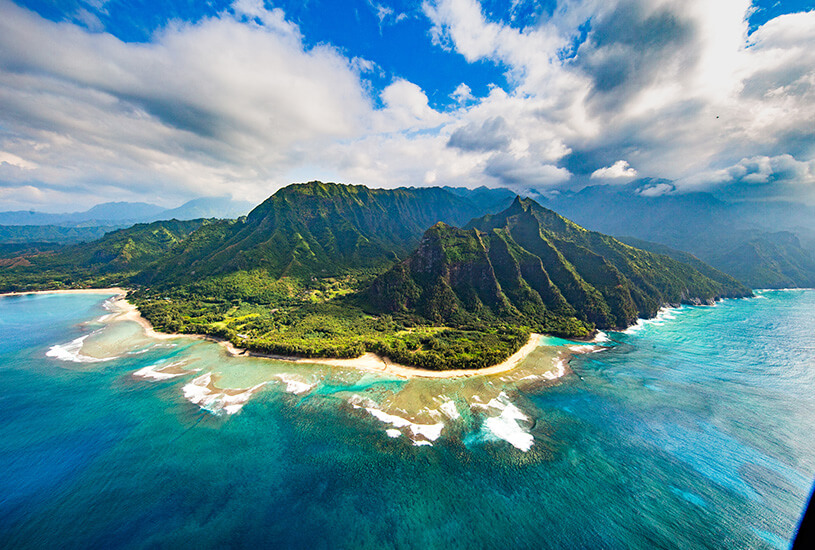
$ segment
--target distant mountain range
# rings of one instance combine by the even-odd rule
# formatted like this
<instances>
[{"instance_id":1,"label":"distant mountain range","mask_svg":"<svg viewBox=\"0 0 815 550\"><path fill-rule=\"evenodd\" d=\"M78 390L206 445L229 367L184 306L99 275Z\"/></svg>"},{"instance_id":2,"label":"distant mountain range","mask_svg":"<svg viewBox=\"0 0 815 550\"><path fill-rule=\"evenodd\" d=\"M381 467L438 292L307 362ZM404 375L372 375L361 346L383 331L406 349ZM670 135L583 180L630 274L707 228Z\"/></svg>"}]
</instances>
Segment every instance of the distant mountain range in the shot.
<instances>
[{"instance_id":1,"label":"distant mountain range","mask_svg":"<svg viewBox=\"0 0 815 550\"><path fill-rule=\"evenodd\" d=\"M661 186L671 190L672 184L666 180L643 179L621 186L592 186L575 193L563 193L555 197L539 198L541 203L588 228L606 233L650 250L667 250L651 246L655 243L692 254L714 267L735 277L751 288L815 287L815 207L787 202L725 202L708 193L671 193L651 197L651 191Z\"/></svg>"},{"instance_id":2,"label":"distant mountain range","mask_svg":"<svg viewBox=\"0 0 815 550\"><path fill-rule=\"evenodd\" d=\"M20 211L0 212L0 226L42 226L79 227L122 226L161 220L189 220L203 218L236 218L249 212L253 206L251 202L233 200L227 197L207 197L191 200L176 208L168 209L151 204L139 202L114 202L99 204L83 212L56 214L31 211Z\"/></svg>"},{"instance_id":3,"label":"distant mountain range","mask_svg":"<svg viewBox=\"0 0 815 550\"><path fill-rule=\"evenodd\" d=\"M207 221L203 220L182 221L170 220L135 225L107 233L99 239L65 247L44 246L40 243L0 245L0 288L11 283L16 289L23 285L38 288L61 288L74 286L78 284L86 286L107 286L126 282L127 278L134 275L171 250Z\"/></svg>"},{"instance_id":4,"label":"distant mountain range","mask_svg":"<svg viewBox=\"0 0 815 550\"><path fill-rule=\"evenodd\" d=\"M21 245L42 245L46 243L52 245L66 245L97 240L109 232L118 229L129 226L130 225L79 226L39 225L0 225L0 244L6 245L10 244Z\"/></svg>"}]
</instances>

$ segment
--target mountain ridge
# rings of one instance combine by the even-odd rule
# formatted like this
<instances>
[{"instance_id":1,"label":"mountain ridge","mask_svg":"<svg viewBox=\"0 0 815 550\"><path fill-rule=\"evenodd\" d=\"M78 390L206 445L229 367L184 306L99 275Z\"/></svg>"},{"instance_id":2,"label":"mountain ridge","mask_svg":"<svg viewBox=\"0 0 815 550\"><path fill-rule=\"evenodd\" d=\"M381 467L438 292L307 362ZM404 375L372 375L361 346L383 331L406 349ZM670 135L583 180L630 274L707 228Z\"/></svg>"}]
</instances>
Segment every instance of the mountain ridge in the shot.
<instances>
[{"instance_id":1,"label":"mountain ridge","mask_svg":"<svg viewBox=\"0 0 815 550\"><path fill-rule=\"evenodd\" d=\"M588 228L619 237L632 237L643 241L661 244L693 255L715 268L732 275L751 288L810 287L815 279L815 207L789 202L727 202L708 192L679 193L671 181L645 178L623 185L596 185L542 199L543 203ZM651 197L650 192L659 191L660 186L669 192ZM794 233L796 240L787 239L779 233Z\"/></svg>"},{"instance_id":2,"label":"mountain ridge","mask_svg":"<svg viewBox=\"0 0 815 550\"><path fill-rule=\"evenodd\" d=\"M251 211L245 219L204 228L210 232L220 229L208 245L198 241L196 249L183 251L177 256L157 265L153 273L145 274L143 280L152 282L187 276L189 270L194 271L196 276L225 274L240 270L265 269L275 277L308 274L324 276L336 274L353 267L375 269L406 255L417 242L425 229L437 221L464 223L475 215L484 214L484 209L468 200L438 188L421 188L373 189L359 185L314 182L293 184L279 190Z\"/></svg>"}]
</instances>

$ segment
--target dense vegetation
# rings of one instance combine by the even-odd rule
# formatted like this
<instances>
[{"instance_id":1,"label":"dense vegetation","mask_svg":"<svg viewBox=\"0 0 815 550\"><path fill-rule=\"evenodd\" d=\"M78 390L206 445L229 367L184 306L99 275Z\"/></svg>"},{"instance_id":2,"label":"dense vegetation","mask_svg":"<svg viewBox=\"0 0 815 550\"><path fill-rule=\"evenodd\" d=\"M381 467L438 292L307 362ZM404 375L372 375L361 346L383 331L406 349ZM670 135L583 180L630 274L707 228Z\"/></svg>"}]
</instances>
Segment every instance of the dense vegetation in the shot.
<instances>
[{"instance_id":1,"label":"dense vegetation","mask_svg":"<svg viewBox=\"0 0 815 550\"><path fill-rule=\"evenodd\" d=\"M419 316L410 314L372 314L363 310L358 291L366 282L351 276L310 280L291 277L274 279L261 269L208 279L199 283L164 289L139 288L129 296L145 317L160 331L205 334L230 341L234 345L265 354L307 357L356 357L369 351L381 354L396 362L432 369L460 369L481 368L501 361L519 349L529 337L529 329L501 323L460 325L455 328L432 324Z\"/></svg>"},{"instance_id":2,"label":"dense vegetation","mask_svg":"<svg viewBox=\"0 0 815 550\"><path fill-rule=\"evenodd\" d=\"M158 330L209 335L261 353L310 357L355 357L370 350L401 363L433 369L481 368L502 361L522 346L532 330L576 337L589 336L596 327L623 327L640 315L652 316L661 304L704 301L750 293L732 279L713 270L707 273L672 259L632 248L601 234L589 232L530 201L517 200L499 214L489 214L506 205L506 193L477 190L478 204L463 190L423 189L374 190L363 187L312 182L283 188L245 217L235 220L151 223L113 232L94 242L25 257L23 263L0 265L0 291L123 284L133 288L130 298ZM466 230L454 228L477 216Z\"/></svg>"},{"instance_id":3,"label":"dense vegetation","mask_svg":"<svg viewBox=\"0 0 815 550\"><path fill-rule=\"evenodd\" d=\"M489 243L489 237L474 230L462 230L440 223L428 230L418 249L407 259L376 279L365 292L366 301L373 309L393 313L415 313L431 322L462 326L484 324L491 326L503 324L528 327L537 331L573 337L586 337L594 330L593 325L577 319L575 310L568 305L548 279L539 259L535 259L537 266L526 257L521 257L522 266L503 240ZM522 269L526 271L532 286L523 278Z\"/></svg>"}]
</instances>

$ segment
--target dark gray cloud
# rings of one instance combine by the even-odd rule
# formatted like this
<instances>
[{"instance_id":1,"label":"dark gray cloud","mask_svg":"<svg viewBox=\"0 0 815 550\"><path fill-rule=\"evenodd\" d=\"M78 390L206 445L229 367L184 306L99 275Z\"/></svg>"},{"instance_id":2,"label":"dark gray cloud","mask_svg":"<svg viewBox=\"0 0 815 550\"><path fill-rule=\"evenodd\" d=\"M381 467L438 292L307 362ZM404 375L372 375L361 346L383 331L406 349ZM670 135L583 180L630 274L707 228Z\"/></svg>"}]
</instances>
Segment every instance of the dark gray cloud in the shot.
<instances>
[{"instance_id":1,"label":"dark gray cloud","mask_svg":"<svg viewBox=\"0 0 815 550\"><path fill-rule=\"evenodd\" d=\"M578 50L575 67L589 77L592 83L592 98L597 109L604 110L617 109L632 98L632 92L646 87L667 70L679 72L690 69L698 60L701 54L694 40L696 29L693 20L683 17L680 5L665 5L652 13L641 1L630 0L616 4L616 8L592 23L592 29L587 40Z\"/></svg>"},{"instance_id":2,"label":"dark gray cloud","mask_svg":"<svg viewBox=\"0 0 815 550\"><path fill-rule=\"evenodd\" d=\"M465 151L476 152L503 151L510 145L509 129L505 119L501 116L486 119L482 124L470 123L452 133L446 146L457 148Z\"/></svg>"},{"instance_id":3,"label":"dark gray cloud","mask_svg":"<svg viewBox=\"0 0 815 550\"><path fill-rule=\"evenodd\" d=\"M550 187L569 181L570 174L567 170L529 158L520 159L512 155L504 153L498 153L491 156L487 162L484 170L486 174L497 179L502 184L513 189L524 188L531 186Z\"/></svg>"}]
</instances>

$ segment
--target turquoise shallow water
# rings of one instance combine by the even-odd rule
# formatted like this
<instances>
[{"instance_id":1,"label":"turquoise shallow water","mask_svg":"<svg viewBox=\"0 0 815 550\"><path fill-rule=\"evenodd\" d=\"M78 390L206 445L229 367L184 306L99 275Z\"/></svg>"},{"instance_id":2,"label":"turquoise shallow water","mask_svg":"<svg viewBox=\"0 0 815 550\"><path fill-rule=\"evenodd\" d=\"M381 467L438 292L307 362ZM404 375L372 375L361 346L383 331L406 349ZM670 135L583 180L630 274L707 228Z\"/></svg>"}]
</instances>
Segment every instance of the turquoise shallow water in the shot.
<instances>
[{"instance_id":1,"label":"turquoise shallow water","mask_svg":"<svg viewBox=\"0 0 815 550\"><path fill-rule=\"evenodd\" d=\"M609 333L608 350L574 356L569 373L552 386L504 376L488 380L408 382L307 367L286 367L259 360L225 360L217 344L188 339L159 342L142 339L135 323L106 326L93 321L106 313L101 295L43 295L0 298L0 463L0 547L243 547L257 545L296 548L786 548L807 498L815 470L815 291L762 292L757 298L673 310L626 333ZM284 380L262 386L236 414L212 413L185 399L184 388L217 365L223 387L246 388L285 372ZM407 417L419 407L445 422L438 439L408 438L411 428L381 421L365 409L392 399L391 413ZM133 377L136 370L179 362L191 372L159 381ZM518 446L491 434L487 427L515 409L525 419L499 425L515 427ZM103 361L72 362L69 343L90 334L84 342ZM455 403L457 420L427 411L443 401ZM478 406L478 397L501 400L502 408ZM46 355L58 343L66 353ZM389 438L385 427L401 434Z\"/></svg>"}]
</instances>

